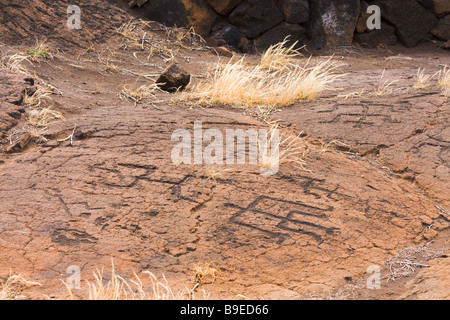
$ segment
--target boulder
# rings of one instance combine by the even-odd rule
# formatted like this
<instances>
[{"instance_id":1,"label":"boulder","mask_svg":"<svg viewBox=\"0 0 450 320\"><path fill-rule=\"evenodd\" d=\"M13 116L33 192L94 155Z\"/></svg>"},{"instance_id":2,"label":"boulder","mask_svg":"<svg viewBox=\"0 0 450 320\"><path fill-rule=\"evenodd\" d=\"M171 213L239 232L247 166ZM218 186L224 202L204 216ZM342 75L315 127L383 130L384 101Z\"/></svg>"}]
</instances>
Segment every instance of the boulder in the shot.
<instances>
[{"instance_id":1,"label":"boulder","mask_svg":"<svg viewBox=\"0 0 450 320\"><path fill-rule=\"evenodd\" d=\"M361 8L359 17L357 23L356 28L356 32L358 33L362 33L366 31L367 29L367 20L371 15L371 13L367 13L367 10L369 6L367 2L363 1L361 1Z\"/></svg>"},{"instance_id":2,"label":"boulder","mask_svg":"<svg viewBox=\"0 0 450 320\"><path fill-rule=\"evenodd\" d=\"M382 21L381 29L375 29L372 31L367 31L369 32L355 34L354 39L357 42L361 44L366 45L370 47L375 48L380 44L391 45L395 44L397 42L397 38L395 34L395 28L392 26Z\"/></svg>"},{"instance_id":3,"label":"boulder","mask_svg":"<svg viewBox=\"0 0 450 320\"><path fill-rule=\"evenodd\" d=\"M325 46L330 47L351 45L354 32L360 11L360 0L314 0L310 2L310 21L307 28L308 37L313 40L314 45L318 50Z\"/></svg>"},{"instance_id":4,"label":"boulder","mask_svg":"<svg viewBox=\"0 0 450 320\"><path fill-rule=\"evenodd\" d=\"M277 8L272 0L245 0L230 14L229 21L234 25L242 29L248 38L253 38L259 35L280 23L284 20L283 15L279 9Z\"/></svg>"},{"instance_id":5,"label":"boulder","mask_svg":"<svg viewBox=\"0 0 450 320\"><path fill-rule=\"evenodd\" d=\"M440 19L437 25L436 26L431 32L434 36L442 40L446 41L450 40L450 15L446 15L444 18Z\"/></svg>"},{"instance_id":6,"label":"boulder","mask_svg":"<svg viewBox=\"0 0 450 320\"><path fill-rule=\"evenodd\" d=\"M230 14L233 9L244 0L206 0L209 5L218 13L222 15L226 15Z\"/></svg>"},{"instance_id":7,"label":"boulder","mask_svg":"<svg viewBox=\"0 0 450 320\"><path fill-rule=\"evenodd\" d=\"M158 84L159 88L165 91L172 93L184 90L190 82L191 77L189 73L179 67L176 63L173 63L167 67L162 73L156 82Z\"/></svg>"},{"instance_id":8,"label":"boulder","mask_svg":"<svg viewBox=\"0 0 450 320\"><path fill-rule=\"evenodd\" d=\"M416 45L433 29L437 22L435 16L425 9L415 0L376 0L371 2L376 5L380 6L382 17L394 25L396 29L396 33L400 41L401 41L408 47L412 47Z\"/></svg>"},{"instance_id":9,"label":"boulder","mask_svg":"<svg viewBox=\"0 0 450 320\"><path fill-rule=\"evenodd\" d=\"M206 37L209 33L213 24L218 17L212 8L203 0L166 0L164 1L149 1L142 5L142 6L139 10L146 18L163 23L169 26L188 27L192 26L198 34Z\"/></svg>"},{"instance_id":10,"label":"boulder","mask_svg":"<svg viewBox=\"0 0 450 320\"><path fill-rule=\"evenodd\" d=\"M284 17L284 21L290 23L303 23L309 21L309 4L308 0L276 0L276 4L282 13Z\"/></svg>"},{"instance_id":11,"label":"boulder","mask_svg":"<svg viewBox=\"0 0 450 320\"><path fill-rule=\"evenodd\" d=\"M438 14L443 14L450 13L450 1L448 0L433 0L434 4L435 12Z\"/></svg>"},{"instance_id":12,"label":"boulder","mask_svg":"<svg viewBox=\"0 0 450 320\"><path fill-rule=\"evenodd\" d=\"M131 8L136 7L134 6L140 7L144 4L148 2L150 0L131 0L128 2L128 6Z\"/></svg>"},{"instance_id":13,"label":"boulder","mask_svg":"<svg viewBox=\"0 0 450 320\"><path fill-rule=\"evenodd\" d=\"M240 32L240 30L236 27L232 25L228 24L217 32L218 33L214 34L213 38L216 42L217 46L230 46L237 49L240 45L242 41L243 38L245 38L244 34Z\"/></svg>"},{"instance_id":14,"label":"boulder","mask_svg":"<svg viewBox=\"0 0 450 320\"><path fill-rule=\"evenodd\" d=\"M420 5L426 9L434 12L434 0L417 0L417 1Z\"/></svg>"},{"instance_id":15,"label":"boulder","mask_svg":"<svg viewBox=\"0 0 450 320\"><path fill-rule=\"evenodd\" d=\"M272 45L276 44L284 40L289 35L289 39L288 46L289 46L298 41L297 49L303 46L305 29L298 24L292 24L284 22L267 31L257 38L255 40L255 46L258 50L263 51Z\"/></svg>"}]
</instances>

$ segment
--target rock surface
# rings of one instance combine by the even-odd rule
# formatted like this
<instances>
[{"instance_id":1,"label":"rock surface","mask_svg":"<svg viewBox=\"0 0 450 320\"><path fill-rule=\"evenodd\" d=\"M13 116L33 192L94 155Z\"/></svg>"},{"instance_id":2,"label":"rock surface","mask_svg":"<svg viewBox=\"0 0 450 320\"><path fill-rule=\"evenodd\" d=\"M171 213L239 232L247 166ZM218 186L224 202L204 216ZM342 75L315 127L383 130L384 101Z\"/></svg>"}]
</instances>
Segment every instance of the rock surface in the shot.
<instances>
[{"instance_id":1,"label":"rock surface","mask_svg":"<svg viewBox=\"0 0 450 320\"><path fill-rule=\"evenodd\" d=\"M226 15L230 14L233 9L240 3L244 0L206 0L212 7L216 12L222 15Z\"/></svg>"},{"instance_id":2,"label":"rock surface","mask_svg":"<svg viewBox=\"0 0 450 320\"><path fill-rule=\"evenodd\" d=\"M446 0L433 0L434 4L434 8L437 14L445 14L450 13L450 2Z\"/></svg>"},{"instance_id":3,"label":"rock surface","mask_svg":"<svg viewBox=\"0 0 450 320\"><path fill-rule=\"evenodd\" d=\"M13 72L7 69L0 68L0 143L5 141L8 137L8 131L16 125L17 125L22 115L25 111L22 105L23 96L25 92L31 93L32 87L34 83L33 79L24 78L26 77L19 73Z\"/></svg>"},{"instance_id":4,"label":"rock surface","mask_svg":"<svg viewBox=\"0 0 450 320\"><path fill-rule=\"evenodd\" d=\"M325 47L347 46L351 45L354 32L360 11L360 4L359 0L347 0L343 1L339 0L316 0L311 3L311 18L307 29L309 38L313 41L315 47L319 49Z\"/></svg>"},{"instance_id":5,"label":"rock surface","mask_svg":"<svg viewBox=\"0 0 450 320\"><path fill-rule=\"evenodd\" d=\"M248 38L253 38L259 35L283 21L283 16L279 9L274 4L272 0L246 0L238 6L229 16L229 21L236 26L243 29Z\"/></svg>"},{"instance_id":6,"label":"rock surface","mask_svg":"<svg viewBox=\"0 0 450 320\"><path fill-rule=\"evenodd\" d=\"M263 51L272 45L279 43L280 39L284 39L289 36L289 40L286 46L290 46L296 42L298 43L296 47L299 48L303 45L305 38L304 40L305 29L297 24L283 23L267 31L254 40L255 45L258 50Z\"/></svg>"},{"instance_id":7,"label":"rock surface","mask_svg":"<svg viewBox=\"0 0 450 320\"><path fill-rule=\"evenodd\" d=\"M163 90L172 93L180 91L183 91L190 82L192 76L184 70L179 67L176 63L172 63L164 70L160 76L156 81L156 84Z\"/></svg>"},{"instance_id":8,"label":"rock surface","mask_svg":"<svg viewBox=\"0 0 450 320\"><path fill-rule=\"evenodd\" d=\"M401 41L408 47L412 47L418 44L433 28L437 24L437 19L430 12L426 10L415 0L376 0L372 2L381 8L382 17L394 25L396 29L396 33L400 41Z\"/></svg>"},{"instance_id":9,"label":"rock surface","mask_svg":"<svg viewBox=\"0 0 450 320\"><path fill-rule=\"evenodd\" d=\"M308 0L276 0L277 6L283 14L285 22L290 23L296 23L298 24L306 22L309 20L309 4Z\"/></svg>"},{"instance_id":10,"label":"rock surface","mask_svg":"<svg viewBox=\"0 0 450 320\"><path fill-rule=\"evenodd\" d=\"M206 36L210 33L211 27L217 18L217 15L205 1L201 0L166 0L164 1L151 1L147 2L139 9L140 13L144 15L148 19L164 23L170 26L176 25L179 27L185 27L192 26L199 35Z\"/></svg>"},{"instance_id":11,"label":"rock surface","mask_svg":"<svg viewBox=\"0 0 450 320\"><path fill-rule=\"evenodd\" d=\"M370 47L375 48L379 45L394 45L397 41L397 37L395 34L395 28L387 23L383 22L381 24L381 29L376 29L363 33L355 34L354 40L364 45L368 45Z\"/></svg>"},{"instance_id":12,"label":"rock surface","mask_svg":"<svg viewBox=\"0 0 450 320\"><path fill-rule=\"evenodd\" d=\"M431 32L433 35L442 40L446 41L450 40L450 15L446 15L446 16L439 20L438 24L436 26Z\"/></svg>"}]
</instances>

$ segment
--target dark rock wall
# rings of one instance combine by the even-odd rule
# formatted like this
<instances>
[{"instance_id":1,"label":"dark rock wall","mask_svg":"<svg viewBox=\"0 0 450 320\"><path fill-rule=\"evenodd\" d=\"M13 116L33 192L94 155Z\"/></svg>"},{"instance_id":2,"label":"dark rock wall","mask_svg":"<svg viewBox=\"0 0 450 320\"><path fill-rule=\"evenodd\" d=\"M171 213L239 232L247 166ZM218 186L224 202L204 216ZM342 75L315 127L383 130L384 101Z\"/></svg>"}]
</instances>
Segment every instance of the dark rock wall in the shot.
<instances>
[{"instance_id":1,"label":"dark rock wall","mask_svg":"<svg viewBox=\"0 0 450 320\"><path fill-rule=\"evenodd\" d=\"M193 26L197 33L208 39L212 45L227 45L245 51L255 48L261 50L282 40L289 35L292 42L298 41L299 45L309 44L318 49L327 47L348 46L354 42L373 47L380 45L391 45L399 41L408 47L413 47L426 38L433 38L443 41L450 41L450 0L127 0L129 6L135 8L150 19L171 25L184 26ZM373 4L380 7L382 16L381 29L368 30L366 22L371 15L366 9Z\"/></svg>"}]
</instances>

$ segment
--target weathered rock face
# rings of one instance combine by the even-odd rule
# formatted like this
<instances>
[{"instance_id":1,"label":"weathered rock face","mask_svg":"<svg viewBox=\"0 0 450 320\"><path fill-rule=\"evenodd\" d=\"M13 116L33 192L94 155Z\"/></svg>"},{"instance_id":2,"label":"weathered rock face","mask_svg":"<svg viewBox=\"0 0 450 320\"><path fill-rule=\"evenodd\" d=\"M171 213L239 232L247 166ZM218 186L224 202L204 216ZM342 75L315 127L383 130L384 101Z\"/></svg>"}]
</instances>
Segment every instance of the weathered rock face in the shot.
<instances>
[{"instance_id":1,"label":"weathered rock face","mask_svg":"<svg viewBox=\"0 0 450 320\"><path fill-rule=\"evenodd\" d=\"M309 21L309 4L308 0L277 0L276 3L277 6L283 14L285 22L290 23L303 23Z\"/></svg>"},{"instance_id":2,"label":"weathered rock face","mask_svg":"<svg viewBox=\"0 0 450 320\"><path fill-rule=\"evenodd\" d=\"M438 23L435 28L431 31L432 34L438 38L443 40L446 41L450 40L450 15L446 15L444 18L440 19Z\"/></svg>"},{"instance_id":3,"label":"weathered rock face","mask_svg":"<svg viewBox=\"0 0 450 320\"><path fill-rule=\"evenodd\" d=\"M450 1L446 0L433 0L434 8L436 13L439 14L445 14L450 13Z\"/></svg>"},{"instance_id":4,"label":"weathered rock face","mask_svg":"<svg viewBox=\"0 0 450 320\"><path fill-rule=\"evenodd\" d=\"M233 9L240 3L243 1L241 0L206 0L211 7L218 13L222 15L226 15L230 14Z\"/></svg>"},{"instance_id":5,"label":"weathered rock face","mask_svg":"<svg viewBox=\"0 0 450 320\"><path fill-rule=\"evenodd\" d=\"M239 48L241 44L243 39L245 38L244 34L240 32L240 30L236 27L232 25L228 24L216 33L213 37L217 42L217 44L221 46L225 45L230 46L234 48Z\"/></svg>"},{"instance_id":6,"label":"weathered rock face","mask_svg":"<svg viewBox=\"0 0 450 320\"><path fill-rule=\"evenodd\" d=\"M281 12L274 4L273 0L245 0L230 14L229 18L230 22L238 27L243 29L248 38L253 38L259 35L280 23L283 21L283 16Z\"/></svg>"},{"instance_id":7,"label":"weathered rock face","mask_svg":"<svg viewBox=\"0 0 450 320\"><path fill-rule=\"evenodd\" d=\"M408 47L415 46L431 32L439 40L447 40L448 26L445 16L450 13L450 0L444 0L169 0L165 1L131 0L128 5L140 7L148 18L171 25L184 26L193 25L198 33L215 38L219 29L220 45L226 45L243 50L253 47L260 50L281 41L288 35L294 40L312 44L317 50L325 47L350 46L354 40L373 46L380 43L392 45L399 40ZM384 29L373 32L367 28L367 19L373 14L366 11L370 5L380 5ZM438 19L441 19L438 26L436 27Z\"/></svg>"},{"instance_id":8,"label":"weathered rock face","mask_svg":"<svg viewBox=\"0 0 450 320\"><path fill-rule=\"evenodd\" d=\"M255 47L260 50L263 50L267 48L271 45L280 41L280 39L284 39L288 36L288 45L292 45L293 43L297 42L297 47L301 47L304 42L304 37L305 29L298 24L292 24L284 22L269 30L257 38L255 40Z\"/></svg>"},{"instance_id":9,"label":"weathered rock face","mask_svg":"<svg viewBox=\"0 0 450 320\"><path fill-rule=\"evenodd\" d=\"M21 114L25 111L23 106L21 106L24 93L32 94L33 88L33 79L24 79L24 76L18 73L12 72L6 69L0 69L0 141L6 139L8 130L17 125L18 121L21 117Z\"/></svg>"},{"instance_id":10,"label":"weathered rock face","mask_svg":"<svg viewBox=\"0 0 450 320\"><path fill-rule=\"evenodd\" d=\"M316 48L321 48L325 46L344 46L352 44L353 35L360 12L360 0L312 0L310 4L311 6L311 13L310 22L308 26L308 35L313 41Z\"/></svg>"},{"instance_id":11,"label":"weathered rock face","mask_svg":"<svg viewBox=\"0 0 450 320\"><path fill-rule=\"evenodd\" d=\"M161 89L168 92L172 93L184 90L189 83L191 78L190 74L185 71L178 66L174 63L166 68L157 80L156 82Z\"/></svg>"},{"instance_id":12,"label":"weathered rock face","mask_svg":"<svg viewBox=\"0 0 450 320\"><path fill-rule=\"evenodd\" d=\"M283 40L287 32L291 32L291 39L300 39L311 47L318 48L351 45L353 40L391 34L391 28L374 34L355 38L355 34L368 32L366 23L369 16L366 9L370 5L380 5L383 22L389 22L394 29L398 40L409 47L416 45L431 34L439 41L447 41L448 20L446 16L450 14L450 0L267 0L99 0L107 14L114 17L112 24L115 28L128 21L130 17L124 7L133 8L142 17L172 26L184 27L193 26L196 32L206 39L212 38L227 25L233 26L233 35L237 29L242 37L228 45L242 51L250 51L274 44ZM36 36L62 40L66 47L75 46L87 47L93 43L106 41L112 30L104 15L97 13L94 6L82 6L82 29L75 31L61 27L68 17L66 10L72 3L68 0L60 0L57 7L52 0L29 0L32 5L22 6L19 0L10 1L0 0L0 22L1 42L12 44L24 39L34 42ZM388 36L393 42L395 37Z\"/></svg>"},{"instance_id":13,"label":"weathered rock face","mask_svg":"<svg viewBox=\"0 0 450 320\"><path fill-rule=\"evenodd\" d=\"M354 40L361 44L366 45L374 48L380 45L392 45L397 42L397 37L395 34L395 28L388 23L382 22L381 29L377 29L368 32L355 34Z\"/></svg>"},{"instance_id":14,"label":"weathered rock face","mask_svg":"<svg viewBox=\"0 0 450 320\"><path fill-rule=\"evenodd\" d=\"M384 18L395 26L398 38L408 47L412 47L418 44L433 28L437 22L435 16L425 9L415 0L376 0L371 2L380 7L382 16Z\"/></svg>"},{"instance_id":15,"label":"weathered rock face","mask_svg":"<svg viewBox=\"0 0 450 320\"><path fill-rule=\"evenodd\" d=\"M363 1L361 1L360 15L359 16L356 27L356 31L357 33L361 33L365 32L368 28L367 25L367 21L371 14L366 12L369 6L367 2Z\"/></svg>"},{"instance_id":16,"label":"weathered rock face","mask_svg":"<svg viewBox=\"0 0 450 320\"><path fill-rule=\"evenodd\" d=\"M164 23L171 26L176 25L180 27L192 26L198 34L205 36L209 34L212 25L217 18L217 15L211 7L203 0L167 0L163 1L148 1L140 7L140 11L149 19Z\"/></svg>"}]
</instances>

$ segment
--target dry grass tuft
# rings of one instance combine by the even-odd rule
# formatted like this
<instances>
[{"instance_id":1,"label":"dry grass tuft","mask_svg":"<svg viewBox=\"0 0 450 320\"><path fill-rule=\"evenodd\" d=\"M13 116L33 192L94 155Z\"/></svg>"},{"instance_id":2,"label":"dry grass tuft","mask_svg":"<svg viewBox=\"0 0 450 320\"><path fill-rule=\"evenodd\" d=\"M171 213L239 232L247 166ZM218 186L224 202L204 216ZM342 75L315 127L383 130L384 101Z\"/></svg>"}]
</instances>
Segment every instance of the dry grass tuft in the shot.
<instances>
[{"instance_id":1,"label":"dry grass tuft","mask_svg":"<svg viewBox=\"0 0 450 320\"><path fill-rule=\"evenodd\" d=\"M377 96L383 96L388 95L393 93L393 90L391 86L395 83L399 81L398 80L394 80L390 81L387 80L383 81L385 71L384 69L380 78L380 82L377 88L372 92L370 94Z\"/></svg>"},{"instance_id":2,"label":"dry grass tuft","mask_svg":"<svg viewBox=\"0 0 450 320\"><path fill-rule=\"evenodd\" d=\"M35 128L41 128L46 127L51 123L55 121L60 120L65 121L65 119L61 112L53 110L49 108L44 108L40 110L32 110L28 111L28 120L29 124Z\"/></svg>"},{"instance_id":3,"label":"dry grass tuft","mask_svg":"<svg viewBox=\"0 0 450 320\"><path fill-rule=\"evenodd\" d=\"M435 73L434 75L426 75L425 73L425 69L423 69L419 68L415 77L415 84L413 85L413 89L423 89L427 88L431 86L431 80L439 73Z\"/></svg>"},{"instance_id":4,"label":"dry grass tuft","mask_svg":"<svg viewBox=\"0 0 450 320\"><path fill-rule=\"evenodd\" d=\"M306 163L304 159L309 151L302 140L299 136L294 136L280 130L277 124L271 126L270 130L268 134L267 145L263 146L260 162L263 168L272 168L277 167L283 164L291 164L303 170L308 171L305 168ZM277 153L273 154L272 151L278 149Z\"/></svg>"},{"instance_id":5,"label":"dry grass tuft","mask_svg":"<svg viewBox=\"0 0 450 320\"><path fill-rule=\"evenodd\" d=\"M217 277L221 275L221 269L214 262L210 261L211 262L200 262L195 265L194 266L194 271L192 277L192 282L196 283L200 285L201 284L214 283Z\"/></svg>"},{"instance_id":6,"label":"dry grass tuft","mask_svg":"<svg viewBox=\"0 0 450 320\"><path fill-rule=\"evenodd\" d=\"M155 92L159 90L158 84L143 85L133 88L126 84L122 86L122 90L119 95L122 100L127 99L131 100L135 102L135 104L140 103L149 103L151 99L155 97Z\"/></svg>"},{"instance_id":7,"label":"dry grass tuft","mask_svg":"<svg viewBox=\"0 0 450 320\"><path fill-rule=\"evenodd\" d=\"M312 100L316 98L325 90L330 89L330 84L341 76L335 73L338 66L330 62L331 58L312 67L309 67L310 60L302 67L293 65L286 69L273 72L263 68L259 65L255 66L247 66L243 58L237 61L230 60L225 66L217 65L214 74L210 75L209 79L193 87L192 93L184 95L185 98L196 100L203 105L237 105L246 108L258 105L269 105L277 107L283 107L291 105L296 101L305 100Z\"/></svg>"},{"instance_id":8,"label":"dry grass tuft","mask_svg":"<svg viewBox=\"0 0 450 320\"><path fill-rule=\"evenodd\" d=\"M289 47L287 46L289 35L281 42L277 44L271 46L262 54L260 65L262 69L266 69L272 71L283 70L293 64L292 63L293 58L301 56L300 49L295 49L298 43L298 41L294 43Z\"/></svg>"},{"instance_id":9,"label":"dry grass tuft","mask_svg":"<svg viewBox=\"0 0 450 320\"><path fill-rule=\"evenodd\" d=\"M14 54L10 56L4 54L0 60L0 68L8 69L12 71L24 74L29 74L29 72L23 65L24 61L25 62L31 63L27 56L20 54Z\"/></svg>"},{"instance_id":10,"label":"dry grass tuft","mask_svg":"<svg viewBox=\"0 0 450 320\"><path fill-rule=\"evenodd\" d=\"M112 271L107 281L105 278L103 270L97 270L94 274L95 281L91 283L92 282L87 281L88 287L88 299L91 300L180 300L193 299L194 295L193 291L186 289L179 291L175 291L171 289L166 278L163 275L163 281L158 280L154 274L148 271L142 272L148 275L149 285L144 285L143 281L134 272L134 279L126 280L115 272L114 264L112 262ZM73 293L68 284L64 282L72 299L74 298Z\"/></svg>"},{"instance_id":11,"label":"dry grass tuft","mask_svg":"<svg viewBox=\"0 0 450 320\"><path fill-rule=\"evenodd\" d=\"M34 282L29 281L25 279L19 275L13 275L4 281L0 281L0 300L19 300L24 298L20 294L24 288L32 286L41 286L41 284Z\"/></svg>"},{"instance_id":12,"label":"dry grass tuft","mask_svg":"<svg viewBox=\"0 0 450 320\"><path fill-rule=\"evenodd\" d=\"M35 92L31 95L26 93L24 94L22 103L26 106L29 107L35 108L40 107L43 101L45 100L49 100L49 97L54 93L54 89L51 88L47 86L38 86Z\"/></svg>"},{"instance_id":13,"label":"dry grass tuft","mask_svg":"<svg viewBox=\"0 0 450 320\"><path fill-rule=\"evenodd\" d=\"M447 97L450 97L450 67L449 69L446 65L443 70L439 71L438 76L438 85L441 89L443 95Z\"/></svg>"}]
</instances>

